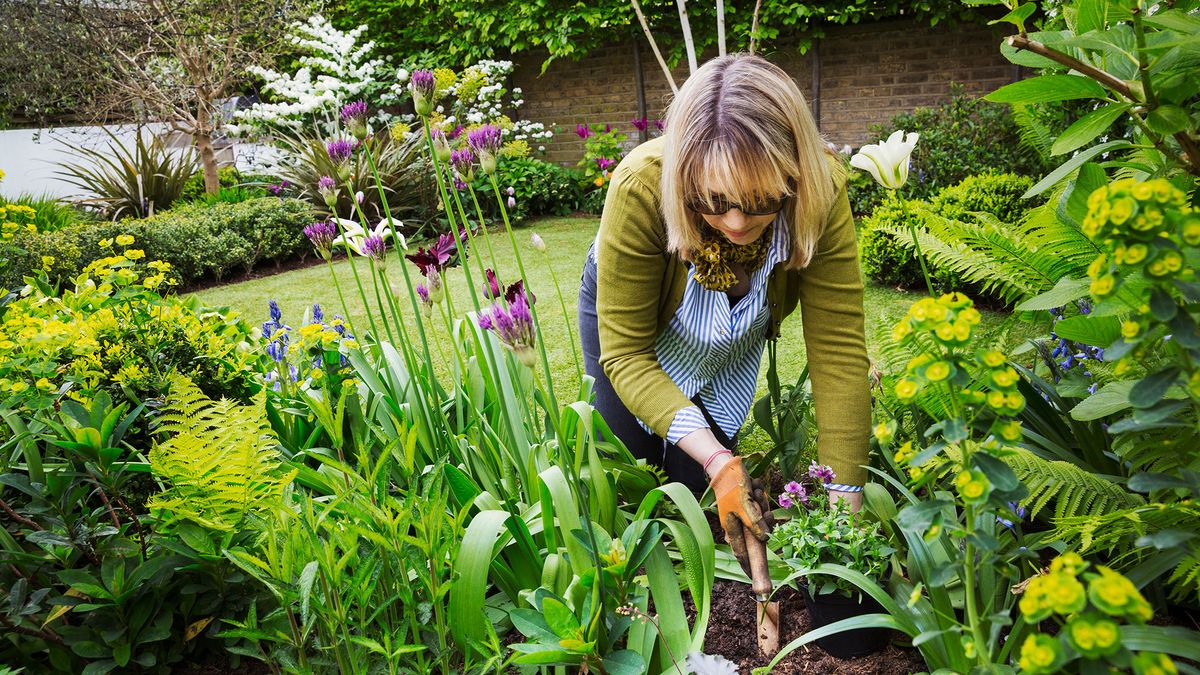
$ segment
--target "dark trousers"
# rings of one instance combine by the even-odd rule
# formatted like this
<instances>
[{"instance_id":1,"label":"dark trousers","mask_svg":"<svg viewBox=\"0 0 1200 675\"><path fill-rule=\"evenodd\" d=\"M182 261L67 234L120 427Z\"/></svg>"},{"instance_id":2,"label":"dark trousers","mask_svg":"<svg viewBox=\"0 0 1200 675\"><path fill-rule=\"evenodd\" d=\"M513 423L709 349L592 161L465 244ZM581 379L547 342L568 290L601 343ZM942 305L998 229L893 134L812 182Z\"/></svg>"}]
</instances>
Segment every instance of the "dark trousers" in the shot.
<instances>
[{"instance_id":1,"label":"dark trousers","mask_svg":"<svg viewBox=\"0 0 1200 675\"><path fill-rule=\"evenodd\" d=\"M650 432L645 431L614 390L599 363L600 352L596 306L596 270L594 250L589 249L582 273L578 307L579 332L587 374L594 378L595 406L617 437L635 456L663 469L670 481L682 483L695 493L702 493L709 485L701 465L675 445ZM736 435L730 440L713 420L697 395L692 400L703 412L716 439L724 446L733 449L736 445Z\"/></svg>"}]
</instances>

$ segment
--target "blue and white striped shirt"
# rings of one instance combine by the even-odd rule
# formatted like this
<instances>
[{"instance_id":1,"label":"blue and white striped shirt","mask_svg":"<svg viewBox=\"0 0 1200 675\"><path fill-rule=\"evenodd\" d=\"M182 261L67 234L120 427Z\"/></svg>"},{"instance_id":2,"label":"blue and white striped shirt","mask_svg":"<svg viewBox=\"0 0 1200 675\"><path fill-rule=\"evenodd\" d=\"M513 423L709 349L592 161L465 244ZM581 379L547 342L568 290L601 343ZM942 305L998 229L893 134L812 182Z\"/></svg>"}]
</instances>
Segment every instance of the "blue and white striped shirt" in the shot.
<instances>
[{"instance_id":1,"label":"blue and white striped shirt","mask_svg":"<svg viewBox=\"0 0 1200 675\"><path fill-rule=\"evenodd\" d=\"M656 352L662 369L689 399L699 394L702 404L729 439L740 429L753 404L770 313L765 299L768 279L775 265L790 256L791 240L785 218L781 213L770 225L771 241L765 263L751 275L749 292L731 305L726 292L706 289L689 274L681 304L665 331L657 337ZM709 426L701 409L695 405L679 411L671 423L666 440L673 444L692 432ZM861 490L860 486L829 484L830 489L849 491ZM647 431L651 431L642 420L637 420Z\"/></svg>"}]
</instances>

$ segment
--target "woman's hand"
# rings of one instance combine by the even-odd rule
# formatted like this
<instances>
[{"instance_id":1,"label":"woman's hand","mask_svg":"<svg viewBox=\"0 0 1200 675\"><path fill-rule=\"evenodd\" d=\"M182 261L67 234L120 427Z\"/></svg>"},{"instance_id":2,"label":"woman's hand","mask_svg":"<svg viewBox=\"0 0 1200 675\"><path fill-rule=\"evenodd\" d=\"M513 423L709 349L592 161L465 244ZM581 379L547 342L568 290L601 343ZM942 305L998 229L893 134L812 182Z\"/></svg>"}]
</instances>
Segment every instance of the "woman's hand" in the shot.
<instances>
[{"instance_id":1,"label":"woman's hand","mask_svg":"<svg viewBox=\"0 0 1200 675\"><path fill-rule=\"evenodd\" d=\"M857 512L861 510L863 499L863 491L847 491L829 490L828 493L831 505L836 505L839 500L846 500L851 512Z\"/></svg>"},{"instance_id":2,"label":"woman's hand","mask_svg":"<svg viewBox=\"0 0 1200 675\"><path fill-rule=\"evenodd\" d=\"M739 457L732 457L713 476L711 484L715 497L719 519L733 553L745 572L750 575L749 562L744 535L746 530L761 541L766 541L772 522L768 499L760 485L751 480Z\"/></svg>"}]
</instances>

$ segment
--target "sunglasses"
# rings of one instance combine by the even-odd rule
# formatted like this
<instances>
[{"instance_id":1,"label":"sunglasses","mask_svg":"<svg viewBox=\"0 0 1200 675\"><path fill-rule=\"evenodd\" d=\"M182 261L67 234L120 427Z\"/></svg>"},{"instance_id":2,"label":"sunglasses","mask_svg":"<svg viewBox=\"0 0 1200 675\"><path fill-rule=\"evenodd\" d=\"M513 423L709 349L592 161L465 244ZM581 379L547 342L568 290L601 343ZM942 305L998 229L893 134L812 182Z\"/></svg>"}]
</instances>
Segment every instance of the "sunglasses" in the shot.
<instances>
[{"instance_id":1,"label":"sunglasses","mask_svg":"<svg viewBox=\"0 0 1200 675\"><path fill-rule=\"evenodd\" d=\"M699 214L716 216L723 215L732 209L737 208L744 214L748 216L758 216L773 215L781 211L792 194L788 193L772 198L768 198L760 202L749 204L742 204L731 202L719 197L712 198L711 202L698 197L689 198L685 203L686 207Z\"/></svg>"}]
</instances>

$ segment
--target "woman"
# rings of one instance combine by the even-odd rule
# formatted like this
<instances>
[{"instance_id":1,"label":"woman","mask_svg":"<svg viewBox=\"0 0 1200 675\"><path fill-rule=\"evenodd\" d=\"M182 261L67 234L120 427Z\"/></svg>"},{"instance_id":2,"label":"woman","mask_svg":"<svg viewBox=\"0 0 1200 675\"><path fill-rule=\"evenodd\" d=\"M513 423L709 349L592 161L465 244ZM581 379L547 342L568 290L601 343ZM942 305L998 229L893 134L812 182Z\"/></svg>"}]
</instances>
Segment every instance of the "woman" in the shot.
<instances>
[{"instance_id":1,"label":"woman","mask_svg":"<svg viewBox=\"0 0 1200 675\"><path fill-rule=\"evenodd\" d=\"M800 307L816 413L819 459L837 474L830 494L859 508L868 448L870 405L861 280L854 227L841 162L827 151L798 87L782 70L757 56L741 54L713 59L691 76L668 108L665 136L638 146L613 172L598 234L585 263L580 296L580 331L588 375L595 377L596 406L617 435L634 454L664 468L668 476L698 492L711 485L726 536L739 559L744 558L742 526L764 541L767 533L765 494L755 493L740 459L732 454L738 432L752 405L764 343L778 337L781 319Z\"/></svg>"}]
</instances>

